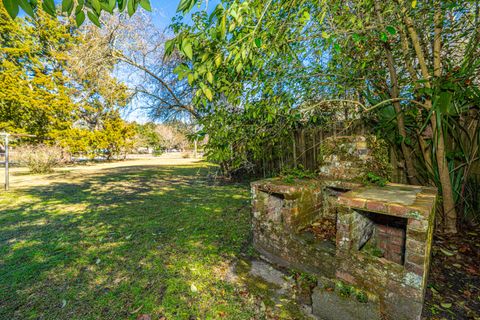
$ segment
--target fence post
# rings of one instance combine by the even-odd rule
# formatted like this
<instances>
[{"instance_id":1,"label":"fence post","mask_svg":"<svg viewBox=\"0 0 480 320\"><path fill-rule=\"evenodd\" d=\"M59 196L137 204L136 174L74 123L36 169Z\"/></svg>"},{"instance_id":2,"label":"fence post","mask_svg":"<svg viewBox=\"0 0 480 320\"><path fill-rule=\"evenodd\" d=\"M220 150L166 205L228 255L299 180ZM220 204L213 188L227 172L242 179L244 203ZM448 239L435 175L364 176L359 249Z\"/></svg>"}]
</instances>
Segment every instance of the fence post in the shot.
<instances>
[{"instance_id":1,"label":"fence post","mask_svg":"<svg viewBox=\"0 0 480 320\"><path fill-rule=\"evenodd\" d=\"M5 145L5 190L8 191L9 189L9 135L8 133L4 133Z\"/></svg>"},{"instance_id":2,"label":"fence post","mask_svg":"<svg viewBox=\"0 0 480 320\"><path fill-rule=\"evenodd\" d=\"M197 156L197 138L195 138L194 143L194 152L193 156L196 160Z\"/></svg>"},{"instance_id":3,"label":"fence post","mask_svg":"<svg viewBox=\"0 0 480 320\"><path fill-rule=\"evenodd\" d=\"M297 162L296 145L295 132L293 132L292 135L293 151L293 162L295 169L297 166Z\"/></svg>"},{"instance_id":4,"label":"fence post","mask_svg":"<svg viewBox=\"0 0 480 320\"><path fill-rule=\"evenodd\" d=\"M306 150L305 133L303 127L300 132L299 146L300 148L300 154L303 168L306 168L307 166Z\"/></svg>"},{"instance_id":5,"label":"fence post","mask_svg":"<svg viewBox=\"0 0 480 320\"><path fill-rule=\"evenodd\" d=\"M315 170L317 165L317 158L316 160L317 153L316 136L317 132L316 128L314 128L313 133L313 168L314 166L313 170Z\"/></svg>"}]
</instances>

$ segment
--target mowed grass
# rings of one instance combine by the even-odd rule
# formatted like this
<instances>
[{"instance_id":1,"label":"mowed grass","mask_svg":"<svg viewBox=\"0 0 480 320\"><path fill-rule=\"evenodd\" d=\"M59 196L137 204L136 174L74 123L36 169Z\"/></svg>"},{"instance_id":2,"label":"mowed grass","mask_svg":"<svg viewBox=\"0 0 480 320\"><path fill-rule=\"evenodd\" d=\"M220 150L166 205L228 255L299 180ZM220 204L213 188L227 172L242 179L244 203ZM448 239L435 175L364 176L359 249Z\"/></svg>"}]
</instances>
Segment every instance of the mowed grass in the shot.
<instances>
[{"instance_id":1,"label":"mowed grass","mask_svg":"<svg viewBox=\"0 0 480 320\"><path fill-rule=\"evenodd\" d=\"M7 193L0 192L0 319L134 319L145 313L156 319L218 319L246 319L257 318L258 301L251 296L243 294L240 288L224 279L231 263L243 252L249 250L250 222L249 190L246 184L218 184L207 177L212 168L203 163L183 166L131 166L103 169L86 173L66 174L60 179L15 189Z\"/></svg>"}]
</instances>

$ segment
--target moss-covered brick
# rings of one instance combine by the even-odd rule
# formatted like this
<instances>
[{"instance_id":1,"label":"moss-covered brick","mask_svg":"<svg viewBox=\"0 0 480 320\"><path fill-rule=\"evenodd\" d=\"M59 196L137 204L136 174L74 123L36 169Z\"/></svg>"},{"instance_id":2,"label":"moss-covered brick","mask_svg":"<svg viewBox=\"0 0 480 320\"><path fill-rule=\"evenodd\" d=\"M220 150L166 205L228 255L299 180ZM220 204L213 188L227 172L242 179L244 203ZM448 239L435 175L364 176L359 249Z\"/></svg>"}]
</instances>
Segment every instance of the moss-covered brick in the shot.
<instances>
[{"instance_id":1,"label":"moss-covered brick","mask_svg":"<svg viewBox=\"0 0 480 320\"><path fill-rule=\"evenodd\" d=\"M379 212L387 212L387 206L384 202L372 200L367 200L365 209L366 208L368 211Z\"/></svg>"},{"instance_id":2,"label":"moss-covered brick","mask_svg":"<svg viewBox=\"0 0 480 320\"><path fill-rule=\"evenodd\" d=\"M425 243L426 242L427 242L428 237L428 233L425 231L418 231L414 229L410 228L407 228L407 237L414 240ZM427 244L428 246L428 243Z\"/></svg>"},{"instance_id":3,"label":"moss-covered brick","mask_svg":"<svg viewBox=\"0 0 480 320\"><path fill-rule=\"evenodd\" d=\"M415 231L421 232L425 232L428 230L429 222L428 220L421 220L413 219L409 219L408 222L408 229Z\"/></svg>"},{"instance_id":4,"label":"moss-covered brick","mask_svg":"<svg viewBox=\"0 0 480 320\"><path fill-rule=\"evenodd\" d=\"M406 262L409 262L423 267L424 263L425 263L426 257L425 255L409 252L407 252L406 258Z\"/></svg>"},{"instance_id":5,"label":"moss-covered brick","mask_svg":"<svg viewBox=\"0 0 480 320\"><path fill-rule=\"evenodd\" d=\"M416 319L420 318L430 260L437 192L434 188L389 183L384 186L363 185L352 179L343 180L338 178L362 174L366 169L358 163L366 163L372 156L369 139L354 137L342 137L336 142L329 142L322 147L324 166L321 171L322 179L293 180L287 183L278 179L267 179L252 184L252 192L254 247L271 261L281 265L316 274L330 283L343 283L342 294L338 295L336 286L327 290L320 282L315 292L329 292L328 296L319 294L319 303L348 296L347 292L365 292L369 302L374 297L383 319ZM322 217L336 220L336 232L335 243L328 241L319 242L302 231L312 223ZM351 314L353 304L336 303L333 307ZM374 250L365 250L371 247L377 249L381 254L373 254Z\"/></svg>"},{"instance_id":6,"label":"moss-covered brick","mask_svg":"<svg viewBox=\"0 0 480 320\"><path fill-rule=\"evenodd\" d=\"M394 203L390 203L392 204L388 204L388 213L391 215L402 217L407 217L409 212L409 209L403 205L396 204Z\"/></svg>"},{"instance_id":7,"label":"moss-covered brick","mask_svg":"<svg viewBox=\"0 0 480 320\"><path fill-rule=\"evenodd\" d=\"M424 254L426 253L426 246L425 242L421 242L413 239L407 239L406 242L406 248L407 252L408 252L425 255Z\"/></svg>"}]
</instances>

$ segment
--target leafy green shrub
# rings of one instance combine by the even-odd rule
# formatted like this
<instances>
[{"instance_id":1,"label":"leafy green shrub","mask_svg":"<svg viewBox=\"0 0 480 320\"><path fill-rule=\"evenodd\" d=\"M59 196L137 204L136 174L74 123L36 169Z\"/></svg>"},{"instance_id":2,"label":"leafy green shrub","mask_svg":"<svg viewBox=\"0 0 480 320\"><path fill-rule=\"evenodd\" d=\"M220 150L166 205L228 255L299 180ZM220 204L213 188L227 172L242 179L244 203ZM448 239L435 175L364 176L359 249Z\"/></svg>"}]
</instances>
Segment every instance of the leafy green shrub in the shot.
<instances>
[{"instance_id":1,"label":"leafy green shrub","mask_svg":"<svg viewBox=\"0 0 480 320\"><path fill-rule=\"evenodd\" d=\"M357 291L359 292L356 292L356 297L358 302L359 301L361 303L366 303L368 302L368 298L367 294L361 291Z\"/></svg>"},{"instance_id":2,"label":"leafy green shrub","mask_svg":"<svg viewBox=\"0 0 480 320\"><path fill-rule=\"evenodd\" d=\"M386 178L379 176L374 173L370 172L368 172L364 177L364 182L368 184L374 184L382 187L386 185L388 182L388 180Z\"/></svg>"},{"instance_id":3,"label":"leafy green shrub","mask_svg":"<svg viewBox=\"0 0 480 320\"><path fill-rule=\"evenodd\" d=\"M16 158L20 164L25 166L29 168L30 172L35 173L47 173L53 171L53 168L59 165L63 162L63 153L61 148L57 146L37 145L25 145L15 149Z\"/></svg>"},{"instance_id":4,"label":"leafy green shrub","mask_svg":"<svg viewBox=\"0 0 480 320\"><path fill-rule=\"evenodd\" d=\"M336 289L338 293L340 296L345 298L350 297L354 290L353 290L352 286L346 285L340 282L336 283Z\"/></svg>"},{"instance_id":5,"label":"leafy green shrub","mask_svg":"<svg viewBox=\"0 0 480 320\"><path fill-rule=\"evenodd\" d=\"M164 153L164 149L163 149L159 147L158 147L154 149L153 154L155 156L160 156Z\"/></svg>"},{"instance_id":6,"label":"leafy green shrub","mask_svg":"<svg viewBox=\"0 0 480 320\"><path fill-rule=\"evenodd\" d=\"M295 168L291 168L282 170L281 174L280 172L280 177L282 178L284 182L288 183L292 183L297 179L312 179L316 177L315 173L312 172L308 170L305 170L302 165L299 165Z\"/></svg>"}]
</instances>

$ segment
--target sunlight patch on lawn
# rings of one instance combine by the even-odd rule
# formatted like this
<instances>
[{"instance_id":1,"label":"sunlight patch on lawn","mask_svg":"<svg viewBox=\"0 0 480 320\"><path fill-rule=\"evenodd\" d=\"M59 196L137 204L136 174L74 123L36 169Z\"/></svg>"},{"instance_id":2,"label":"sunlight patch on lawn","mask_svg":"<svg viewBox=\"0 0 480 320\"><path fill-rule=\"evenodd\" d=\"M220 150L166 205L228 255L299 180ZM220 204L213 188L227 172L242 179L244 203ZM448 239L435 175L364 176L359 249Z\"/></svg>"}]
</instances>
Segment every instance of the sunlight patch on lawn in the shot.
<instances>
[{"instance_id":1,"label":"sunlight patch on lawn","mask_svg":"<svg viewBox=\"0 0 480 320\"><path fill-rule=\"evenodd\" d=\"M0 249L2 268L0 272L0 318L37 318L78 319L135 319L141 313L151 314L153 319L165 315L168 319L211 318L234 316L239 319L251 319L257 306L255 301L246 300L238 294L239 288L224 281L226 266L248 246L250 228L249 199L249 187L243 184L219 185L208 178L209 166L204 164L176 167L139 167L99 170L69 178L64 175L38 185L25 186L0 197Z\"/></svg>"}]
</instances>

